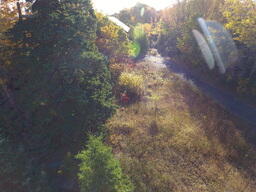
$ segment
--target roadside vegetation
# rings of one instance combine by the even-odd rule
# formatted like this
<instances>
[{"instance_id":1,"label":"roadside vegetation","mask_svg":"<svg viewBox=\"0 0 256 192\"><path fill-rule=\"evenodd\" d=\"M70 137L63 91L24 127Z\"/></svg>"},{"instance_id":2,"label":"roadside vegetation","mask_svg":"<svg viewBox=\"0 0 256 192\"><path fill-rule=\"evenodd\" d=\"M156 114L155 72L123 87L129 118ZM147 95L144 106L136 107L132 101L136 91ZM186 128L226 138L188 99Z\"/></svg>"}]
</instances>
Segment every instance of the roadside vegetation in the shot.
<instances>
[{"instance_id":1,"label":"roadside vegetation","mask_svg":"<svg viewBox=\"0 0 256 192\"><path fill-rule=\"evenodd\" d=\"M233 117L217 104L202 94L193 83L189 83L180 76L175 75L166 69L161 70L153 66L149 63L141 62L131 69L126 69L126 73L135 74L144 78L144 93L141 99L135 103L128 105L119 108L114 116L108 120L107 127L109 134L107 143L112 146L115 154L120 159L123 170L126 174L130 176L135 186L135 191L141 192L148 191L227 191L235 191L239 192L243 191L254 192L256 185L256 153L255 149L247 140L245 136L246 130L244 124L238 124L234 117Z\"/></svg>"}]
</instances>

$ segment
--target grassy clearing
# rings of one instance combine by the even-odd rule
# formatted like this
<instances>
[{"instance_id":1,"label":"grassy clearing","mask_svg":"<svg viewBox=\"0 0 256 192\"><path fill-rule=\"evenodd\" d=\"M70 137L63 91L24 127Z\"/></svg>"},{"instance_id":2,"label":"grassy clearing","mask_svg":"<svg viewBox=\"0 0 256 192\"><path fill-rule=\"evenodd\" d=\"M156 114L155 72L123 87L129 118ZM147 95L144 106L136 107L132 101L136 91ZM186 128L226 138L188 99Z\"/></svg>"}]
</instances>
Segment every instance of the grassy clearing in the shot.
<instances>
[{"instance_id":1,"label":"grassy clearing","mask_svg":"<svg viewBox=\"0 0 256 192\"><path fill-rule=\"evenodd\" d=\"M180 77L168 72L167 69L161 70L150 66L146 63L139 63L135 68L131 69L133 72L144 76L145 95L141 101L118 110L116 114L108 121L107 126L110 134L107 142L113 147L115 155L120 159L124 170L132 179L136 187L136 192L166 192L170 191L181 192L187 191L196 192L206 191L219 192L229 191L236 192L252 192L256 191L256 155L255 148L249 144L243 136L242 128L223 109L208 98L202 95L192 83L187 83Z\"/></svg>"}]
</instances>

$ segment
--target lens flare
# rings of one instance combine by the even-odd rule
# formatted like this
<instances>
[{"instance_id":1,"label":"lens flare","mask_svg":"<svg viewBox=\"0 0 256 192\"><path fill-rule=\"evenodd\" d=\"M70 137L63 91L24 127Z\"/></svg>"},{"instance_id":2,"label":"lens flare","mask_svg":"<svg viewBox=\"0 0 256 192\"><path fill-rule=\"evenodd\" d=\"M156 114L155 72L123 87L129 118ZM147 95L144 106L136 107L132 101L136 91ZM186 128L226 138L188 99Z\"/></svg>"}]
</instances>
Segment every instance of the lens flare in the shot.
<instances>
[{"instance_id":1,"label":"lens flare","mask_svg":"<svg viewBox=\"0 0 256 192\"><path fill-rule=\"evenodd\" d=\"M237 61L238 57L238 52L234 42L229 32L219 23L215 21L206 21L202 18L198 18L198 22L201 29L204 35L207 40L208 44L213 56L214 56L216 63L220 71L220 73L224 74L229 66L233 64ZM206 48L198 43L199 46L202 52L206 52L208 51L202 49ZM206 61L209 66L208 60L206 60ZM203 54L205 59L206 58L204 54ZM195 37L197 41L198 42L197 38Z\"/></svg>"},{"instance_id":2,"label":"lens flare","mask_svg":"<svg viewBox=\"0 0 256 192\"><path fill-rule=\"evenodd\" d=\"M212 70L213 69L215 65L214 61L214 57L205 39L201 33L197 30L194 30L192 31L195 38L198 44L204 58L209 68L210 69Z\"/></svg>"},{"instance_id":3,"label":"lens flare","mask_svg":"<svg viewBox=\"0 0 256 192\"><path fill-rule=\"evenodd\" d=\"M145 13L145 8L144 7L142 8L140 13L141 17L143 17Z\"/></svg>"}]
</instances>

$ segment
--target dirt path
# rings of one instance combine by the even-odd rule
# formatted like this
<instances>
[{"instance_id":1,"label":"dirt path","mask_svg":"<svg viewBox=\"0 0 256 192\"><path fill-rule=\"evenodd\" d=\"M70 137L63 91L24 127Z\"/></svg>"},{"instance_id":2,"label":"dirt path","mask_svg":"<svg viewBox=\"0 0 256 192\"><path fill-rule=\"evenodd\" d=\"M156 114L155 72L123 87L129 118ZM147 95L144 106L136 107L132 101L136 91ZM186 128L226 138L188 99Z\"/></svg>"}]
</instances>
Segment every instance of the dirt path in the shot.
<instances>
[{"instance_id":1,"label":"dirt path","mask_svg":"<svg viewBox=\"0 0 256 192\"><path fill-rule=\"evenodd\" d=\"M200 80L194 75L185 69L181 66L174 63L167 59L160 56L156 51L157 50L153 50L151 51L155 54L150 54L145 57L145 60L150 62L155 66L159 66L157 67L162 68L166 66L172 72L183 75L185 79L190 80L192 80L197 87L205 94L214 100L222 106L228 111L234 115L252 125L256 130L256 108L245 103L237 98L233 95L217 88L207 83Z\"/></svg>"}]
</instances>

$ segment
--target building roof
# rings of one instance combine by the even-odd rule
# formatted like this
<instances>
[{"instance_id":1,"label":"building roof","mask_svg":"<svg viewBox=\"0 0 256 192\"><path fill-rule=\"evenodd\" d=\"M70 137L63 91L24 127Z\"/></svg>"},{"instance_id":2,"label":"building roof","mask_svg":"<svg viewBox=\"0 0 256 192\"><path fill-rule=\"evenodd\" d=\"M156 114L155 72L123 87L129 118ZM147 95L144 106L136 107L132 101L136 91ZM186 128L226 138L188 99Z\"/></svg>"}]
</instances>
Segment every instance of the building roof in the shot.
<instances>
[{"instance_id":1,"label":"building roof","mask_svg":"<svg viewBox=\"0 0 256 192\"><path fill-rule=\"evenodd\" d=\"M120 27L125 31L128 33L130 31L130 27L125 24L121 21L115 17L111 16L108 16L109 20L110 20L114 23Z\"/></svg>"}]
</instances>

